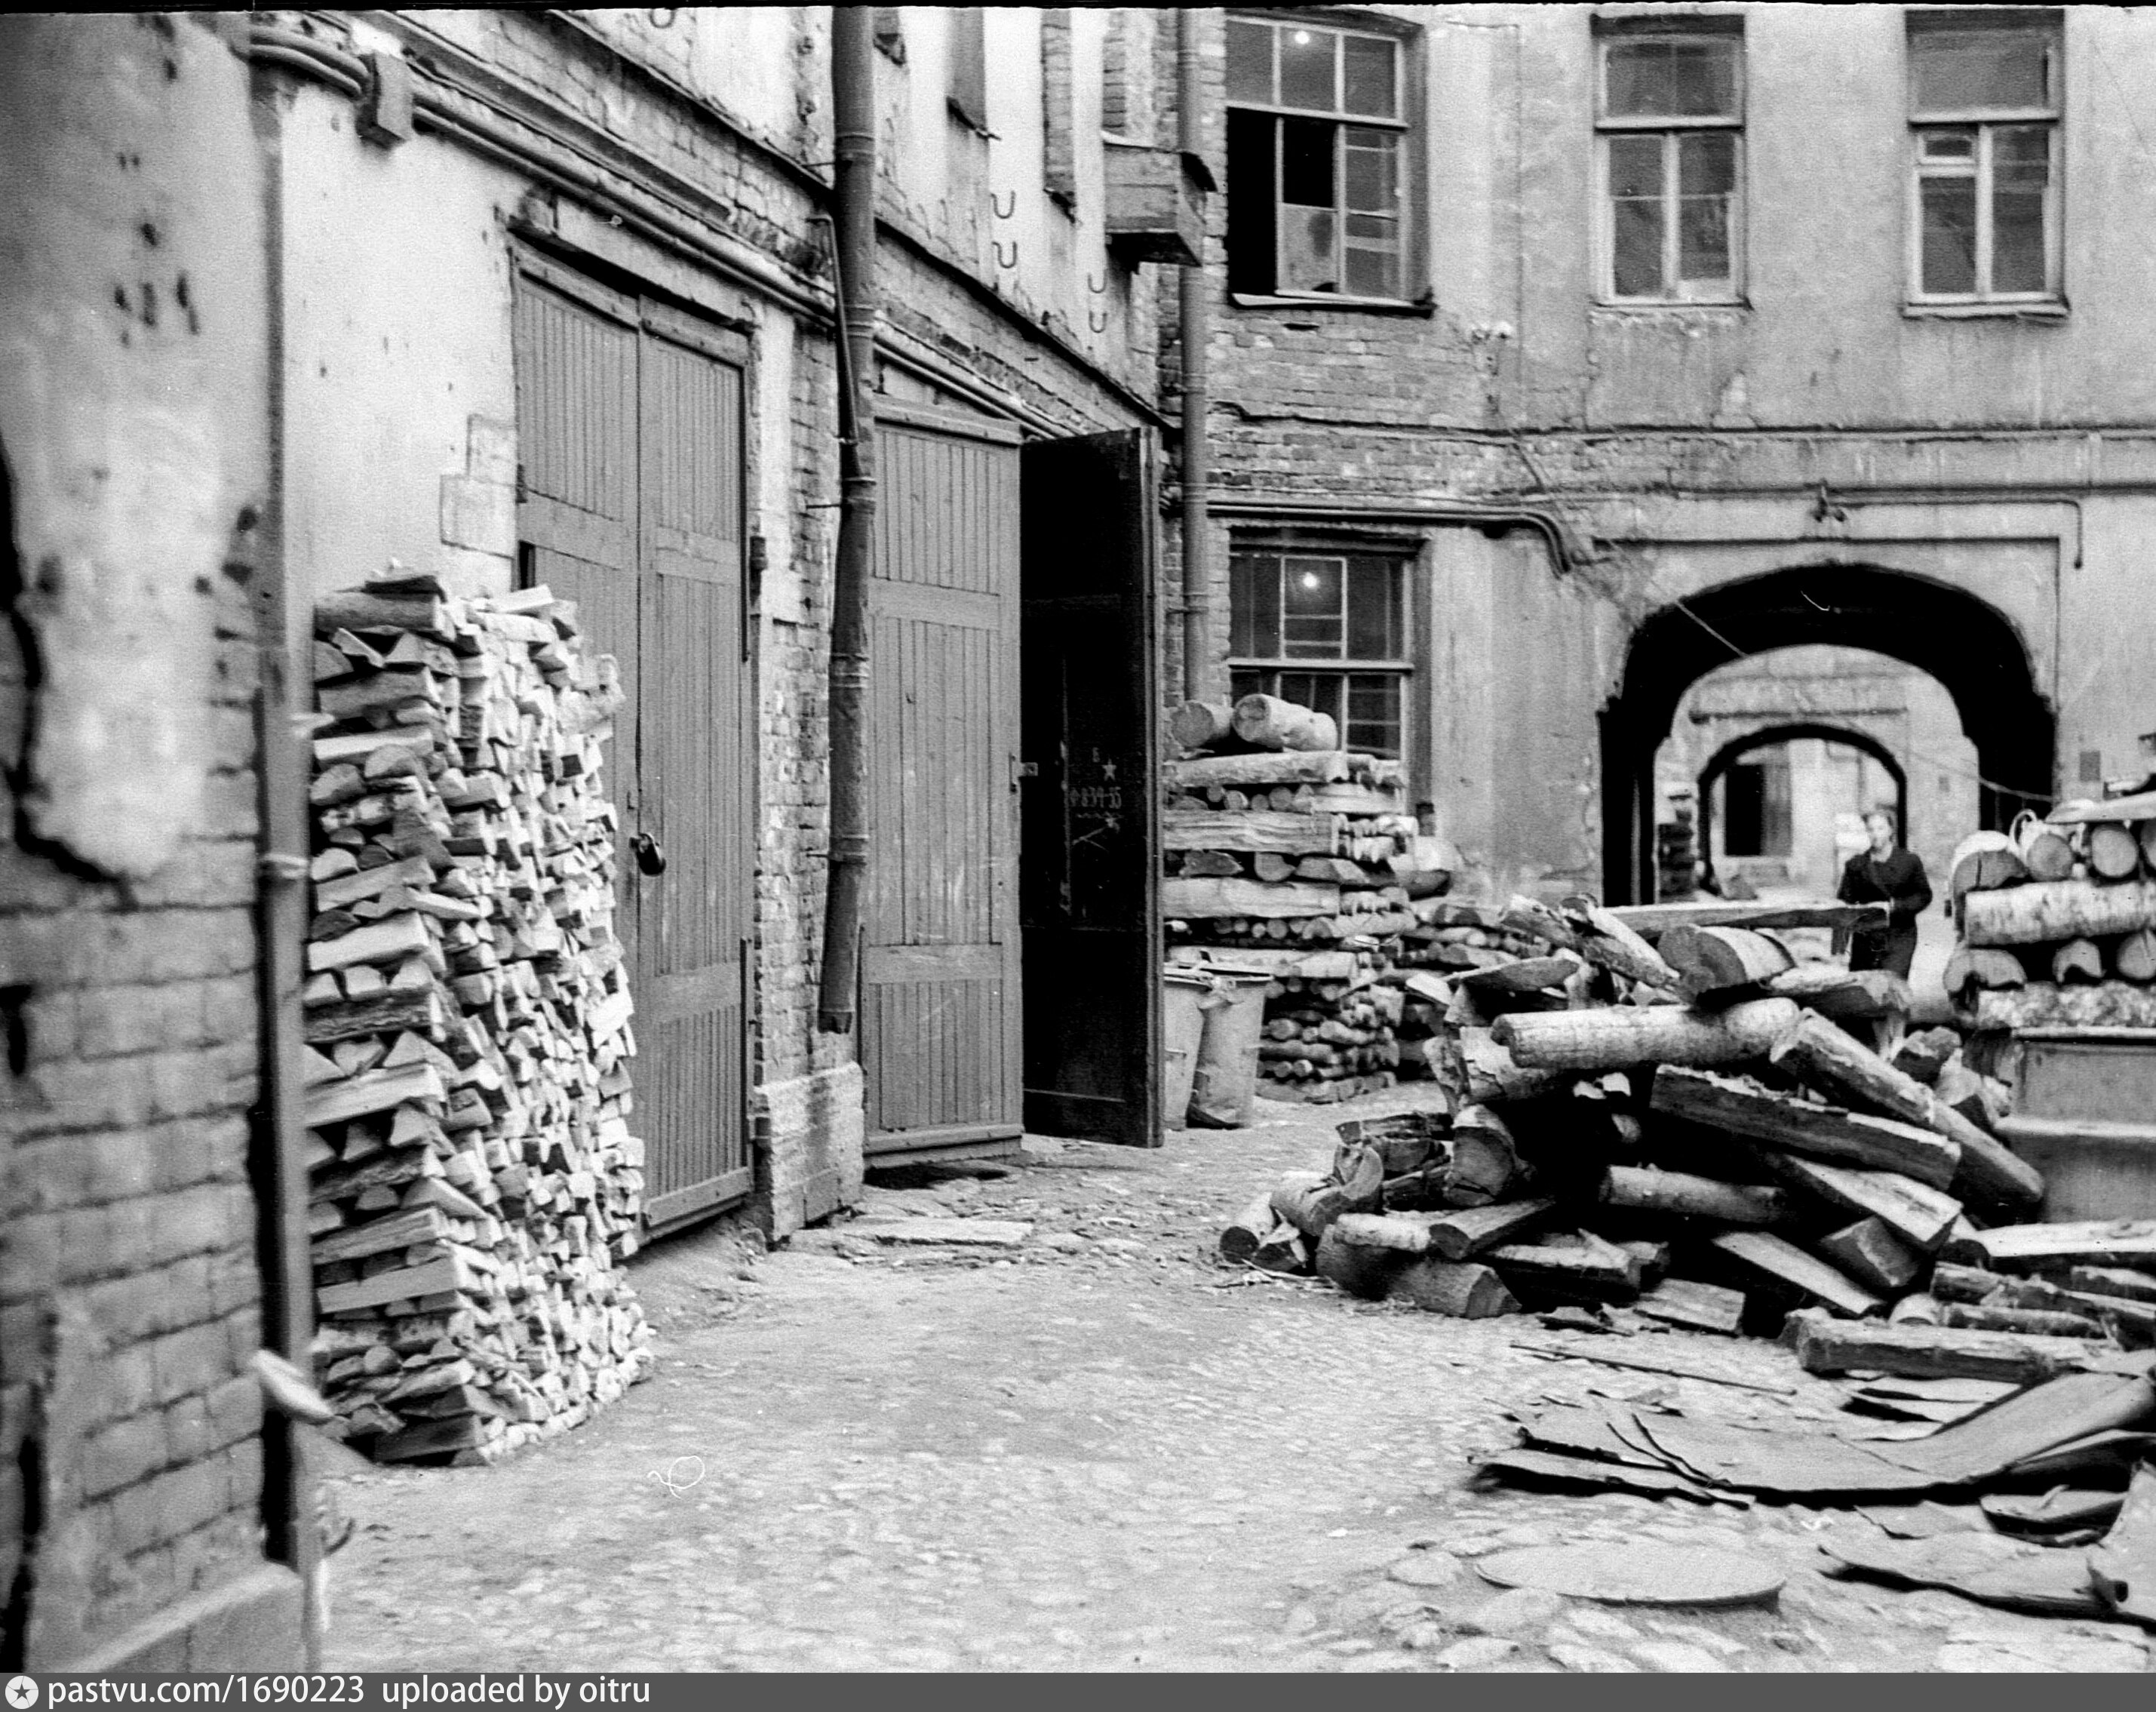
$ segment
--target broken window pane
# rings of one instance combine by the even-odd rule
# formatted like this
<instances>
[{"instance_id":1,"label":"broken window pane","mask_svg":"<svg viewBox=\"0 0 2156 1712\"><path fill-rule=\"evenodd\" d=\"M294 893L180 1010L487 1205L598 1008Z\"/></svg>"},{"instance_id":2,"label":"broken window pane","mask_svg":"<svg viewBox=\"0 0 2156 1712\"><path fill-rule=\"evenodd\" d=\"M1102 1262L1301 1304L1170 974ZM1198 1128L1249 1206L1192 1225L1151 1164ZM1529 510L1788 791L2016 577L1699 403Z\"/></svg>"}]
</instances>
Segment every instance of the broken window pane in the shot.
<instances>
[{"instance_id":1,"label":"broken window pane","mask_svg":"<svg viewBox=\"0 0 2156 1712\"><path fill-rule=\"evenodd\" d=\"M1281 120L1281 198L1284 203L1332 209L1337 198L1333 152L1337 127L1327 122L1298 119Z\"/></svg>"},{"instance_id":2,"label":"broken window pane","mask_svg":"<svg viewBox=\"0 0 2156 1712\"><path fill-rule=\"evenodd\" d=\"M1394 43L1375 38L1351 36L1343 39L1343 83L1342 107L1346 111L1362 116L1391 118L1398 116Z\"/></svg>"},{"instance_id":3,"label":"broken window pane","mask_svg":"<svg viewBox=\"0 0 2156 1712\"><path fill-rule=\"evenodd\" d=\"M1336 111L1337 94L1336 64L1340 38L1329 32L1283 25L1279 31L1279 100L1281 105L1329 111Z\"/></svg>"},{"instance_id":4,"label":"broken window pane","mask_svg":"<svg viewBox=\"0 0 2156 1712\"><path fill-rule=\"evenodd\" d=\"M1605 48L1605 115L1610 117L1736 117L1738 113L1737 85L1738 40L1727 38L1681 37L1610 41Z\"/></svg>"},{"instance_id":5,"label":"broken window pane","mask_svg":"<svg viewBox=\"0 0 2156 1712\"><path fill-rule=\"evenodd\" d=\"M2049 181L2050 136L2048 126L2014 126L1995 129L1992 137L1992 290L2002 293L2035 293L2047 289L2046 256L2046 194Z\"/></svg>"},{"instance_id":6,"label":"broken window pane","mask_svg":"<svg viewBox=\"0 0 2156 1712\"><path fill-rule=\"evenodd\" d=\"M1918 29L1910 34L1915 104L1919 112L2044 109L2053 105L2050 86L2050 38L2047 33L1986 30L1961 32Z\"/></svg>"},{"instance_id":7,"label":"broken window pane","mask_svg":"<svg viewBox=\"0 0 2156 1712\"><path fill-rule=\"evenodd\" d=\"M1286 119L1281 121L1281 156L1277 289L1291 292L1338 292L1337 186L1334 152L1337 126L1323 121Z\"/></svg>"},{"instance_id":8,"label":"broken window pane","mask_svg":"<svg viewBox=\"0 0 2156 1712\"><path fill-rule=\"evenodd\" d=\"M1921 182L1921 287L1927 295L1971 295L1978 290L1975 262L1977 198L1974 177L1927 177Z\"/></svg>"},{"instance_id":9,"label":"broken window pane","mask_svg":"<svg viewBox=\"0 0 2156 1712\"><path fill-rule=\"evenodd\" d=\"M1274 104L1272 54L1275 32L1267 25L1230 19L1227 27L1227 80L1229 100L1269 105Z\"/></svg>"}]
</instances>

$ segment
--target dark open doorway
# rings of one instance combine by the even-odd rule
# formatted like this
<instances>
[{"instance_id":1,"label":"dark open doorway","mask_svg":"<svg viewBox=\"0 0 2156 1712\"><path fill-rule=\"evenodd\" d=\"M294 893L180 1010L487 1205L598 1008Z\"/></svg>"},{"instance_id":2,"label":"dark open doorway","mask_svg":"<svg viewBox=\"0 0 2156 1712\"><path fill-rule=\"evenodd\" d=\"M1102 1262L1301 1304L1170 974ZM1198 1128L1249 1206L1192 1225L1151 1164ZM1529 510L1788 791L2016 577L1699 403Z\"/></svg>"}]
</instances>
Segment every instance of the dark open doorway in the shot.
<instances>
[{"instance_id":1,"label":"dark open doorway","mask_svg":"<svg viewBox=\"0 0 2156 1712\"><path fill-rule=\"evenodd\" d=\"M1647 900L1656 890L1654 756L1689 685L1732 659L1782 648L1827 643L1876 650L1925 671L1948 689L1978 759L1979 825L2001 828L2024 808L2048 805L2054 789L2055 716L2036 684L2025 643L2010 620L1975 596L1938 579L1859 563L1793 568L1730 583L1651 613L1635 630L1620 687L1600 716L1605 897L1619 903Z\"/></svg>"}]
</instances>

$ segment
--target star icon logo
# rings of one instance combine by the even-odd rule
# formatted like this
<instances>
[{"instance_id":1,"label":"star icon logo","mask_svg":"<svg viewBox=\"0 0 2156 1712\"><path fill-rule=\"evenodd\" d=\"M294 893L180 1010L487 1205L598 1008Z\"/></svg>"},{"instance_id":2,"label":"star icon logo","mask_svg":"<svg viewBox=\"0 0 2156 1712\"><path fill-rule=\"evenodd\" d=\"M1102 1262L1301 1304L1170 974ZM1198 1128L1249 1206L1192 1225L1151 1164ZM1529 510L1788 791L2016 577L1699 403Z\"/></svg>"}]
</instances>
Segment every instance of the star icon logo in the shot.
<instances>
[{"instance_id":1,"label":"star icon logo","mask_svg":"<svg viewBox=\"0 0 2156 1712\"><path fill-rule=\"evenodd\" d=\"M17 1712L27 1712L36 1704L39 1698L39 1687L33 1679L25 1675L16 1675L9 1680L5 1691L7 1704Z\"/></svg>"}]
</instances>

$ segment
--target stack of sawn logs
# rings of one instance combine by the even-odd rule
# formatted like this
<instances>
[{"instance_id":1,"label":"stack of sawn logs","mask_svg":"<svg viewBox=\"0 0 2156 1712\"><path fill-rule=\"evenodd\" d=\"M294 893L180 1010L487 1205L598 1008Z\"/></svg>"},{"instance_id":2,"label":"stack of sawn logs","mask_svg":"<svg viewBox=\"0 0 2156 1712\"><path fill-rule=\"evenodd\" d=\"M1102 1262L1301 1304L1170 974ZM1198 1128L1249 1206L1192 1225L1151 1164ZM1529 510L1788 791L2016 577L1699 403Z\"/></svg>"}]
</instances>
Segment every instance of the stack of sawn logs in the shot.
<instances>
[{"instance_id":1,"label":"stack of sawn logs","mask_svg":"<svg viewBox=\"0 0 2156 1712\"><path fill-rule=\"evenodd\" d=\"M314 1352L338 1437L383 1460L484 1461L576 1424L648 1368L648 1328L619 1261L634 1250L642 1190L643 1144L629 1133L631 1007L621 949L613 932L615 815L600 783L601 748L620 696L611 657L582 678L573 607L539 588L490 599L452 600L431 577L393 576L322 599L316 611L313 918L303 991L311 1233L320 1325Z\"/></svg>"},{"instance_id":2,"label":"stack of sawn logs","mask_svg":"<svg viewBox=\"0 0 2156 1712\"><path fill-rule=\"evenodd\" d=\"M1280 1271L1314 1271L1348 1291L1471 1317L1531 1308L1621 1303L1656 1321L1710 1331L1775 1330L1789 1310L1814 1305L1848 1321L1887 1316L1916 1339L2147 1339L2156 1314L2130 1293L2046 1285L2040 1303L2027 1285L1974 1267L1938 1264L1949 1243L1978 1254L1984 1226L2030 1217L2041 1200L2041 1179L1984 1128L1985 1101L1955 1104L1838 1026L1835 1015L1863 1016L1894 1000L1890 976L1798 961L1780 942L1727 919L1845 927L1866 907L1678 906L1628 912L1512 899L1505 923L1541 941L1548 954L1461 977L1430 1050L1448 1109L1345 1126L1331 1173L1292 1175L1223 1235L1223 1253ZM1935 1082L1943 1065L1935 1041L1907 1059Z\"/></svg>"},{"instance_id":3,"label":"stack of sawn logs","mask_svg":"<svg viewBox=\"0 0 2156 1712\"><path fill-rule=\"evenodd\" d=\"M1270 1098L1325 1104L1392 1085L1400 1071L1401 990L1388 980L1403 933L1419 929L1450 876L1414 869L1406 861L1416 822L1406 813L1398 763L1342 751L1332 717L1266 695L1249 695L1233 704L1187 702L1171 716L1170 731L1187 757L1167 764L1163 843L1169 868L1162 897L1171 956L1226 960L1272 974L1260 1065L1260 1093Z\"/></svg>"},{"instance_id":4,"label":"stack of sawn logs","mask_svg":"<svg viewBox=\"0 0 2156 1712\"><path fill-rule=\"evenodd\" d=\"M2025 819L2013 833L1974 833L1957 849L1948 885L1962 939L1947 969L1946 985L1971 1027L1982 1031L2047 1026L2156 1026L2156 792L2066 806L2045 820Z\"/></svg>"}]
</instances>

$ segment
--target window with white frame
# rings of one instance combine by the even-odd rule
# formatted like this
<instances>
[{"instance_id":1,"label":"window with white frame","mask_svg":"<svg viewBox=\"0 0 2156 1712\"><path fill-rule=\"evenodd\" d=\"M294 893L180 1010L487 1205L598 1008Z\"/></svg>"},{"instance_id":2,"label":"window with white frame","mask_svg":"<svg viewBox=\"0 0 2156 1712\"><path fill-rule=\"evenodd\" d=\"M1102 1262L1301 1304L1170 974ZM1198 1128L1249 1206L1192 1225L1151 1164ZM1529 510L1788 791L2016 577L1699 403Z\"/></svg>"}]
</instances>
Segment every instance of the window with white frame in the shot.
<instances>
[{"instance_id":1,"label":"window with white frame","mask_svg":"<svg viewBox=\"0 0 2156 1712\"><path fill-rule=\"evenodd\" d=\"M1229 254L1230 289L1243 294L1398 301L1405 294L1404 188L1407 136L1402 44L1394 36L1289 18L1231 17L1227 23Z\"/></svg>"},{"instance_id":2,"label":"window with white frame","mask_svg":"<svg viewBox=\"0 0 2156 1712\"><path fill-rule=\"evenodd\" d=\"M1404 553L1238 542L1230 558L1231 679L1235 695L1263 692L1312 707L1335 718L1344 748L1395 759L1404 754L1405 689L1413 668L1408 644L1404 589L1407 558Z\"/></svg>"},{"instance_id":3,"label":"window with white frame","mask_svg":"<svg viewBox=\"0 0 2156 1712\"><path fill-rule=\"evenodd\" d=\"M1643 303L1740 301L1743 100L1742 37L1713 19L1714 28L1630 28L1599 38L1597 119L1602 176L1600 291L1606 301Z\"/></svg>"},{"instance_id":4,"label":"window with white frame","mask_svg":"<svg viewBox=\"0 0 2156 1712\"><path fill-rule=\"evenodd\" d=\"M1954 13L1907 20L1912 168L1912 300L1917 303L2030 302L2055 300L2060 293L2059 163L2061 118L2059 14L1999 8L1994 15Z\"/></svg>"}]
</instances>

